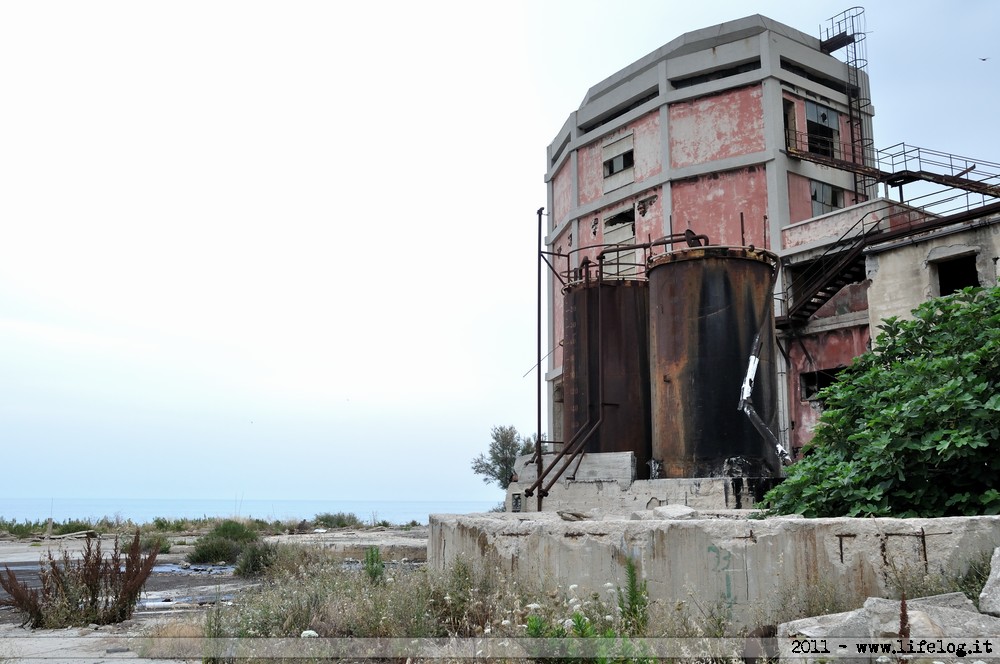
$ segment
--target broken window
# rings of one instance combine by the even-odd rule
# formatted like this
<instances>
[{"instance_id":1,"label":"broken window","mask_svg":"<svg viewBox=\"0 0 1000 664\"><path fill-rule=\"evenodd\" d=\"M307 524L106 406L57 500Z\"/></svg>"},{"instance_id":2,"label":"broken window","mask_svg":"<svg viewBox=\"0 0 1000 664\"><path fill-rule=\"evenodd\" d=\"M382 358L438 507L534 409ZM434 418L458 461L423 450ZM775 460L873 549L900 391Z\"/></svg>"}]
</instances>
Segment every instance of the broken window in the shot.
<instances>
[{"instance_id":1,"label":"broken window","mask_svg":"<svg viewBox=\"0 0 1000 664\"><path fill-rule=\"evenodd\" d=\"M603 235L605 244L633 245L635 241L635 208L631 206L605 218ZM610 251L606 254L605 273L609 276L623 277L637 274L639 265L635 250L617 252Z\"/></svg>"},{"instance_id":2,"label":"broken window","mask_svg":"<svg viewBox=\"0 0 1000 664\"><path fill-rule=\"evenodd\" d=\"M832 385L835 381L837 376L843 368L835 368L817 371L800 373L799 378L800 391L802 400L816 400L819 392L823 389Z\"/></svg>"},{"instance_id":3,"label":"broken window","mask_svg":"<svg viewBox=\"0 0 1000 664\"><path fill-rule=\"evenodd\" d=\"M604 183L604 189L605 193L634 182L634 166L633 135L629 134L602 146L602 156Z\"/></svg>"},{"instance_id":4,"label":"broken window","mask_svg":"<svg viewBox=\"0 0 1000 664\"><path fill-rule=\"evenodd\" d=\"M842 158L839 142L840 115L836 110L806 100L806 124L808 147L808 152L834 158Z\"/></svg>"},{"instance_id":5,"label":"broken window","mask_svg":"<svg viewBox=\"0 0 1000 664\"><path fill-rule=\"evenodd\" d=\"M966 287L977 287L981 285L977 271L975 254L968 254L954 258L934 263L936 269L940 296L950 295Z\"/></svg>"},{"instance_id":6,"label":"broken window","mask_svg":"<svg viewBox=\"0 0 1000 664\"><path fill-rule=\"evenodd\" d=\"M810 181L812 205L812 216L816 217L833 211L842 208L844 199L843 190L839 188L829 184L817 181Z\"/></svg>"},{"instance_id":7,"label":"broken window","mask_svg":"<svg viewBox=\"0 0 1000 664\"><path fill-rule=\"evenodd\" d=\"M604 177L606 178L625 170L634 166L634 158L632 149L628 151L604 162Z\"/></svg>"}]
</instances>

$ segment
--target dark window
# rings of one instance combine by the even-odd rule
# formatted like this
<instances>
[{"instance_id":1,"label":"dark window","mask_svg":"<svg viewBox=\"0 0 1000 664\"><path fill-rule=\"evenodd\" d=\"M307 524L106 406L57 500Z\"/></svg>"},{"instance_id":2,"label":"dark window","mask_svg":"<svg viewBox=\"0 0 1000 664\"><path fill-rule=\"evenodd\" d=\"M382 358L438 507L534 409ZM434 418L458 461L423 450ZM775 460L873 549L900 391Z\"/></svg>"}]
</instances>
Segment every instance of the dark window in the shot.
<instances>
[{"instance_id":1,"label":"dark window","mask_svg":"<svg viewBox=\"0 0 1000 664\"><path fill-rule=\"evenodd\" d=\"M834 368L825 370L810 372L804 372L800 374L799 379L801 395L801 400L815 400L819 391L833 384L842 368Z\"/></svg>"},{"instance_id":2,"label":"dark window","mask_svg":"<svg viewBox=\"0 0 1000 664\"><path fill-rule=\"evenodd\" d=\"M806 123L808 152L834 158L841 158L841 149L839 145L839 113L827 107L807 101L806 106Z\"/></svg>"},{"instance_id":3,"label":"dark window","mask_svg":"<svg viewBox=\"0 0 1000 664\"><path fill-rule=\"evenodd\" d=\"M587 125L581 125L579 128L582 133L586 133L612 122L638 107L656 98L659 95L658 88L653 88L644 95L628 103L624 106L605 115Z\"/></svg>"},{"instance_id":4,"label":"dark window","mask_svg":"<svg viewBox=\"0 0 1000 664\"><path fill-rule=\"evenodd\" d=\"M707 72L676 79L671 79L670 83L674 89L681 89L707 82L738 75L747 72L757 70L761 68L761 62L759 58L730 67Z\"/></svg>"},{"instance_id":5,"label":"dark window","mask_svg":"<svg viewBox=\"0 0 1000 664\"><path fill-rule=\"evenodd\" d=\"M797 134L795 112L795 105L793 101L784 98L783 103L784 129L786 136L786 147L793 149L800 149L798 144L799 140Z\"/></svg>"},{"instance_id":6,"label":"dark window","mask_svg":"<svg viewBox=\"0 0 1000 664\"><path fill-rule=\"evenodd\" d=\"M797 63L788 60L783 57L780 60L780 67L785 70L794 73L807 79L841 93L848 94L848 88L846 84L814 71L808 69Z\"/></svg>"},{"instance_id":7,"label":"dark window","mask_svg":"<svg viewBox=\"0 0 1000 664\"><path fill-rule=\"evenodd\" d=\"M634 160L633 151L630 150L604 162L603 166L605 178L609 177L634 166Z\"/></svg>"},{"instance_id":8,"label":"dark window","mask_svg":"<svg viewBox=\"0 0 1000 664\"><path fill-rule=\"evenodd\" d=\"M812 205L812 213L813 217L822 215L843 207L843 190L828 184L816 181L810 181Z\"/></svg>"},{"instance_id":9,"label":"dark window","mask_svg":"<svg viewBox=\"0 0 1000 664\"><path fill-rule=\"evenodd\" d=\"M966 287L976 287L980 286L976 264L976 254L971 254L944 261L936 262L940 296L944 296L952 294Z\"/></svg>"}]
</instances>

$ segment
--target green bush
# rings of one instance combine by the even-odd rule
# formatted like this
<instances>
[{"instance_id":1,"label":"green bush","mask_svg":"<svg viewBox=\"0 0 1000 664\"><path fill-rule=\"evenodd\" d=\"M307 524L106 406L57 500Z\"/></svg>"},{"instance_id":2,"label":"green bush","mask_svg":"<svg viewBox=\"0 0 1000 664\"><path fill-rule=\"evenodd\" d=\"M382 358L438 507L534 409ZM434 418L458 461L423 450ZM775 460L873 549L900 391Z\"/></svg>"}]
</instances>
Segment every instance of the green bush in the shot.
<instances>
[{"instance_id":1,"label":"green bush","mask_svg":"<svg viewBox=\"0 0 1000 664\"><path fill-rule=\"evenodd\" d=\"M805 457L792 466L785 481L765 496L772 513L800 513L807 517L858 516L936 517L961 515L1000 514L1000 491L995 483L1000 471L1000 288L966 289L951 296L931 300L913 311L914 320L885 319L873 350L857 358L853 364L838 375L838 380L818 395L826 406Z\"/></svg>"},{"instance_id":2,"label":"green bush","mask_svg":"<svg viewBox=\"0 0 1000 664\"><path fill-rule=\"evenodd\" d=\"M213 535L209 535L198 540L193 551L188 554L187 559L190 563L201 564L214 564L220 562L235 563L243 549L242 543Z\"/></svg>"},{"instance_id":3,"label":"green bush","mask_svg":"<svg viewBox=\"0 0 1000 664\"><path fill-rule=\"evenodd\" d=\"M167 537L159 533L147 534L141 537L141 551L148 552L155 551L160 554L168 554L171 548L171 542Z\"/></svg>"},{"instance_id":4,"label":"green bush","mask_svg":"<svg viewBox=\"0 0 1000 664\"><path fill-rule=\"evenodd\" d=\"M235 574L244 577L252 577L261 575L276 562L278 549L277 545L260 541L247 544L240 553L236 562Z\"/></svg>"},{"instance_id":5,"label":"green bush","mask_svg":"<svg viewBox=\"0 0 1000 664\"><path fill-rule=\"evenodd\" d=\"M217 537L237 542L245 543L257 540L259 536L256 530L241 522L233 520L225 520L216 526L209 534L210 537Z\"/></svg>"},{"instance_id":6,"label":"green bush","mask_svg":"<svg viewBox=\"0 0 1000 664\"><path fill-rule=\"evenodd\" d=\"M28 537L35 533L40 533L45 531L46 527L46 522L24 520L20 522L15 520L11 520L0 518L0 533L7 533L15 537L20 538Z\"/></svg>"},{"instance_id":7,"label":"green bush","mask_svg":"<svg viewBox=\"0 0 1000 664\"><path fill-rule=\"evenodd\" d=\"M348 513L339 512L335 513L324 513L316 515L313 521L317 527L330 528L345 528L349 527L354 528L360 527L363 525L360 519L353 513Z\"/></svg>"}]
</instances>

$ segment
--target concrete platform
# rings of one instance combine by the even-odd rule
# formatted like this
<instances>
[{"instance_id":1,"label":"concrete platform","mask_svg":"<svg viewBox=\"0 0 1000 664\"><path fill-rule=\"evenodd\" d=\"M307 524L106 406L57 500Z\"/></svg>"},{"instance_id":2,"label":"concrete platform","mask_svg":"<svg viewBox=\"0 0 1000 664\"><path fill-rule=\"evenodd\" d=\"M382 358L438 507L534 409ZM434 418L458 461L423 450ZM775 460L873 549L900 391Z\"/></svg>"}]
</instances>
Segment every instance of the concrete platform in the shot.
<instances>
[{"instance_id":1,"label":"concrete platform","mask_svg":"<svg viewBox=\"0 0 1000 664\"><path fill-rule=\"evenodd\" d=\"M656 514L643 511L631 516L594 512L584 520L568 521L556 513L505 513L470 515L431 515L427 565L433 569L443 569L458 559L496 565L526 583L547 586L580 585L579 593L605 591L605 584L624 585L626 560L633 560L653 600L662 602L695 601L706 607L724 604L736 622L753 623L752 612L773 604L805 584L829 583L852 597L888 596L893 573L937 574L964 570L969 561L992 552L1000 543L1000 516L923 519L809 519L795 518L749 519L745 513L688 514L686 518L655 518Z\"/></svg>"}]
</instances>

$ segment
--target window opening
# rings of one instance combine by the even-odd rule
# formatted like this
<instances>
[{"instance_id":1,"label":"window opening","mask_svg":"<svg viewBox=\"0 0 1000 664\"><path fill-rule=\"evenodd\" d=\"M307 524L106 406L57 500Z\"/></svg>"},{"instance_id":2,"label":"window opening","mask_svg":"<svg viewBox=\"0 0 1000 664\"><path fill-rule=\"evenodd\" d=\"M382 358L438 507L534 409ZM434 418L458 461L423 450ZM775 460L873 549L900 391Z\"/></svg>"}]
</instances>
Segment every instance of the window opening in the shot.
<instances>
[{"instance_id":1,"label":"window opening","mask_svg":"<svg viewBox=\"0 0 1000 664\"><path fill-rule=\"evenodd\" d=\"M843 190L826 183L815 181L810 181L812 205L812 213L813 217L823 215L843 207Z\"/></svg>"},{"instance_id":2,"label":"window opening","mask_svg":"<svg viewBox=\"0 0 1000 664\"><path fill-rule=\"evenodd\" d=\"M799 380L801 395L801 400L817 400L817 396L820 391L833 384L836 381L837 375L844 369L842 367L817 371L800 373Z\"/></svg>"},{"instance_id":3,"label":"window opening","mask_svg":"<svg viewBox=\"0 0 1000 664\"><path fill-rule=\"evenodd\" d=\"M629 150L604 162L603 166L604 170L604 177L606 178L623 171L634 166L634 154L633 150Z\"/></svg>"},{"instance_id":4,"label":"window opening","mask_svg":"<svg viewBox=\"0 0 1000 664\"><path fill-rule=\"evenodd\" d=\"M939 288L940 296L950 295L966 287L977 287L981 285L978 276L975 253L936 263Z\"/></svg>"},{"instance_id":5,"label":"window opening","mask_svg":"<svg viewBox=\"0 0 1000 664\"><path fill-rule=\"evenodd\" d=\"M840 124L839 113L832 109L806 100L806 107L808 152L834 158L841 158L841 151L839 145L839 128Z\"/></svg>"},{"instance_id":6,"label":"window opening","mask_svg":"<svg viewBox=\"0 0 1000 664\"><path fill-rule=\"evenodd\" d=\"M798 149L798 143L796 133L795 102L785 99L783 103L784 127L786 139L786 146L790 148Z\"/></svg>"}]
</instances>

